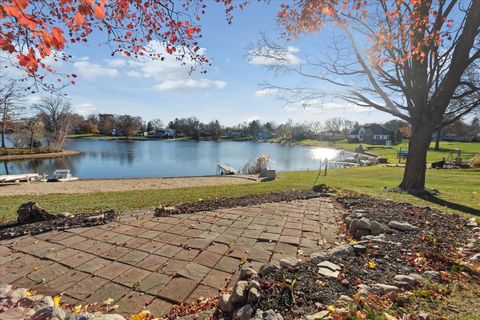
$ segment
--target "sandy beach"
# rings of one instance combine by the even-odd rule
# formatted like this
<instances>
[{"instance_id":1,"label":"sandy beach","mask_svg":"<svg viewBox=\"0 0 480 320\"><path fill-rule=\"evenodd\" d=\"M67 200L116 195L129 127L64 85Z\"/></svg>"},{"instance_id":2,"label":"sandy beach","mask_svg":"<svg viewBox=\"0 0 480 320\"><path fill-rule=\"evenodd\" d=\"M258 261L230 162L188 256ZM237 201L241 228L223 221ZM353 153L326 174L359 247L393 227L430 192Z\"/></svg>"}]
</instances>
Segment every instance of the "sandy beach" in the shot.
<instances>
[{"instance_id":1,"label":"sandy beach","mask_svg":"<svg viewBox=\"0 0 480 320\"><path fill-rule=\"evenodd\" d=\"M237 175L233 176L188 177L162 178L121 179L89 180L80 180L68 182L41 182L10 184L0 185L0 196L29 195L36 195L58 193L68 194L79 193L107 192L112 191L146 190L157 189L167 189L191 187L220 185L239 184L245 184L259 182L260 180L257 175Z\"/></svg>"}]
</instances>

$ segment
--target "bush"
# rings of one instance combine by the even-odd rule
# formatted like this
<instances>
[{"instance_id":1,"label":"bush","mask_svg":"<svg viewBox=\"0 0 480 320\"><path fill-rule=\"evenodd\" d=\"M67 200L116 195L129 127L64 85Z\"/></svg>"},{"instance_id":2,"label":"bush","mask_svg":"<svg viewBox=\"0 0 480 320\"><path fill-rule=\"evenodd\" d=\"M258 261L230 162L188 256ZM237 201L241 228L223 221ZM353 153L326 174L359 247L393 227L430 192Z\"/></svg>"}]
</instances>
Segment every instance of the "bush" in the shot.
<instances>
[{"instance_id":1,"label":"bush","mask_svg":"<svg viewBox=\"0 0 480 320\"><path fill-rule=\"evenodd\" d=\"M474 156L470 161L470 166L473 167L480 168L480 154L478 154Z\"/></svg>"}]
</instances>

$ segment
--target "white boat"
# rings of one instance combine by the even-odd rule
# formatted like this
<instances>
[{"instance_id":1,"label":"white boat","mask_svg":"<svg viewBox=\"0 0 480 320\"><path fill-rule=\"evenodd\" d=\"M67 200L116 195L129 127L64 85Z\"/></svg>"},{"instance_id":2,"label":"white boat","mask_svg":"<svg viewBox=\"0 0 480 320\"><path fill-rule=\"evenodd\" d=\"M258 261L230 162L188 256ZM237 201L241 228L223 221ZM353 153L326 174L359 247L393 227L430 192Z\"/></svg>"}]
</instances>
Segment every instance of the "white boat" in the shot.
<instances>
[{"instance_id":1,"label":"white boat","mask_svg":"<svg viewBox=\"0 0 480 320\"><path fill-rule=\"evenodd\" d=\"M72 176L69 169L56 169L54 173L53 178L49 179L49 181L61 182L72 181L78 180L78 177L76 177Z\"/></svg>"}]
</instances>

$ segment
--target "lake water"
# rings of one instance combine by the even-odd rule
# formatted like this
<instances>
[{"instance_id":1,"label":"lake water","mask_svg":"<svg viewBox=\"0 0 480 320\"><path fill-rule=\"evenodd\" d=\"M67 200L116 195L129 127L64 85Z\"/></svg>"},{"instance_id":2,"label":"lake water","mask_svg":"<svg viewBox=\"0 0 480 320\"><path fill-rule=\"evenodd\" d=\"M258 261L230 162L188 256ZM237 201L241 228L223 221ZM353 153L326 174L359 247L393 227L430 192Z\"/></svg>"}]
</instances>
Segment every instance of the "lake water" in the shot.
<instances>
[{"instance_id":1,"label":"lake water","mask_svg":"<svg viewBox=\"0 0 480 320\"><path fill-rule=\"evenodd\" d=\"M309 169L319 169L319 159L336 157L337 151L333 149L298 146L291 146L271 143L251 142L175 141L161 140L139 141L117 141L87 140L77 139L68 141L64 148L82 151L82 154L52 159L39 159L4 163L0 163L0 174L6 174L5 164L10 174L36 172L41 173L52 173L56 169L70 169L72 174L82 179L159 177L215 175L217 163L226 163L237 169L242 169L248 161L262 155L269 155L272 161L270 167L279 171L289 171Z\"/></svg>"}]
</instances>

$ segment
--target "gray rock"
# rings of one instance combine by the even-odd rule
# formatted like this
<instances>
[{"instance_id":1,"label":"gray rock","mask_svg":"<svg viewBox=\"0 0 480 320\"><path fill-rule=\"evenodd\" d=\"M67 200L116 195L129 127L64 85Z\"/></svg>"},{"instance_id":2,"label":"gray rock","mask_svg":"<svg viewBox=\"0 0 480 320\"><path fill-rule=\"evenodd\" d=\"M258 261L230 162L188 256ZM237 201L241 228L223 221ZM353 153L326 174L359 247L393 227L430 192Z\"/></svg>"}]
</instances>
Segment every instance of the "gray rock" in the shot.
<instances>
[{"instance_id":1,"label":"gray rock","mask_svg":"<svg viewBox=\"0 0 480 320\"><path fill-rule=\"evenodd\" d=\"M393 280L393 281L397 286L406 288L410 288L418 284L417 280L415 278L405 275L396 275Z\"/></svg>"},{"instance_id":2,"label":"gray rock","mask_svg":"<svg viewBox=\"0 0 480 320\"><path fill-rule=\"evenodd\" d=\"M352 246L348 244L340 246L334 248L330 251L330 255L333 256L343 256L353 254L354 251L353 250Z\"/></svg>"},{"instance_id":3,"label":"gray rock","mask_svg":"<svg viewBox=\"0 0 480 320\"><path fill-rule=\"evenodd\" d=\"M327 260L329 259L329 255L327 253L323 252L315 252L311 254L310 255L310 259L314 259Z\"/></svg>"},{"instance_id":4,"label":"gray rock","mask_svg":"<svg viewBox=\"0 0 480 320\"><path fill-rule=\"evenodd\" d=\"M387 233L389 231L389 227L386 225L382 223L380 223L376 221L372 221L370 225L370 230L372 235L376 236L378 235Z\"/></svg>"},{"instance_id":5,"label":"gray rock","mask_svg":"<svg viewBox=\"0 0 480 320\"><path fill-rule=\"evenodd\" d=\"M253 314L254 310L252 306L253 305L247 304L242 307L234 312L232 318L234 320L247 320L251 318Z\"/></svg>"},{"instance_id":6,"label":"gray rock","mask_svg":"<svg viewBox=\"0 0 480 320\"><path fill-rule=\"evenodd\" d=\"M330 312L328 310L324 310L324 311L317 312L313 314L307 316L306 319L307 320L315 320L326 319L328 316Z\"/></svg>"},{"instance_id":7,"label":"gray rock","mask_svg":"<svg viewBox=\"0 0 480 320\"><path fill-rule=\"evenodd\" d=\"M345 306L350 304L354 301L351 297L344 295L342 295L336 300L335 305L340 306Z\"/></svg>"},{"instance_id":8,"label":"gray rock","mask_svg":"<svg viewBox=\"0 0 480 320\"><path fill-rule=\"evenodd\" d=\"M12 286L8 284L2 283L0 285L0 299L8 297L10 293L12 290Z\"/></svg>"},{"instance_id":9,"label":"gray rock","mask_svg":"<svg viewBox=\"0 0 480 320\"><path fill-rule=\"evenodd\" d=\"M19 288L12 290L9 294L9 296L13 302L16 302L22 298L23 298L27 296L27 292L28 290L24 288Z\"/></svg>"},{"instance_id":10,"label":"gray rock","mask_svg":"<svg viewBox=\"0 0 480 320\"><path fill-rule=\"evenodd\" d=\"M46 307L48 308L43 308L36 311L33 315L30 320L64 320L66 316L66 314L64 310L59 307ZM101 320L105 320L107 319L103 319Z\"/></svg>"},{"instance_id":11,"label":"gray rock","mask_svg":"<svg viewBox=\"0 0 480 320\"><path fill-rule=\"evenodd\" d=\"M357 230L362 229L368 232L369 235L370 231L370 220L367 218L364 217L360 219L352 219L349 225L349 232L352 234L356 234L357 232Z\"/></svg>"},{"instance_id":12,"label":"gray rock","mask_svg":"<svg viewBox=\"0 0 480 320\"><path fill-rule=\"evenodd\" d=\"M296 258L292 257L288 257L286 258L282 258L279 263L282 268L292 268L297 266L299 262L300 261Z\"/></svg>"},{"instance_id":13,"label":"gray rock","mask_svg":"<svg viewBox=\"0 0 480 320\"><path fill-rule=\"evenodd\" d=\"M471 228L478 227L478 222L477 224L476 218L470 218L469 221L466 226L469 227L473 227Z\"/></svg>"},{"instance_id":14,"label":"gray rock","mask_svg":"<svg viewBox=\"0 0 480 320\"><path fill-rule=\"evenodd\" d=\"M427 271L423 271L425 272L423 273L425 277L432 279L437 281L440 280L440 273L436 271L428 270Z\"/></svg>"},{"instance_id":15,"label":"gray rock","mask_svg":"<svg viewBox=\"0 0 480 320\"><path fill-rule=\"evenodd\" d=\"M233 304L244 302L247 296L248 292L248 282L246 281L238 281L233 288L230 300Z\"/></svg>"},{"instance_id":16,"label":"gray rock","mask_svg":"<svg viewBox=\"0 0 480 320\"><path fill-rule=\"evenodd\" d=\"M372 285L372 289L378 292L383 293L399 292L401 290L396 286L384 284L377 283Z\"/></svg>"},{"instance_id":17,"label":"gray rock","mask_svg":"<svg viewBox=\"0 0 480 320\"><path fill-rule=\"evenodd\" d=\"M92 319L97 320L124 320L126 319L122 316L118 314L104 314L100 315L97 315Z\"/></svg>"},{"instance_id":18,"label":"gray rock","mask_svg":"<svg viewBox=\"0 0 480 320\"><path fill-rule=\"evenodd\" d=\"M257 313L255 318L256 320L259 315L261 317L258 319L266 320L283 320L283 316L280 314L271 309L267 310L268 311L257 310Z\"/></svg>"},{"instance_id":19,"label":"gray rock","mask_svg":"<svg viewBox=\"0 0 480 320\"><path fill-rule=\"evenodd\" d=\"M469 258L469 261L474 262L479 262L480 260L480 253L478 253Z\"/></svg>"},{"instance_id":20,"label":"gray rock","mask_svg":"<svg viewBox=\"0 0 480 320\"><path fill-rule=\"evenodd\" d=\"M278 270L278 267L274 265L270 265L266 264L267 265L263 265L260 269L260 274L263 276L265 276L270 273Z\"/></svg>"},{"instance_id":21,"label":"gray rock","mask_svg":"<svg viewBox=\"0 0 480 320\"><path fill-rule=\"evenodd\" d=\"M0 319L5 320L13 320L26 319L30 319L31 317L35 312L35 310L31 308L11 308L3 311L0 315Z\"/></svg>"},{"instance_id":22,"label":"gray rock","mask_svg":"<svg viewBox=\"0 0 480 320\"><path fill-rule=\"evenodd\" d=\"M355 252L359 253L363 253L367 251L367 248L364 246L359 244L355 244L352 246Z\"/></svg>"},{"instance_id":23,"label":"gray rock","mask_svg":"<svg viewBox=\"0 0 480 320\"><path fill-rule=\"evenodd\" d=\"M234 306L230 298L231 298L231 295L229 294L224 294L220 296L218 302L218 306L220 309L221 310L227 313L231 313L233 311L234 307Z\"/></svg>"},{"instance_id":24,"label":"gray rock","mask_svg":"<svg viewBox=\"0 0 480 320\"><path fill-rule=\"evenodd\" d=\"M38 299L35 303L35 307L36 309L40 309L54 306L54 302L51 296L45 296L40 299Z\"/></svg>"},{"instance_id":25,"label":"gray rock","mask_svg":"<svg viewBox=\"0 0 480 320\"><path fill-rule=\"evenodd\" d=\"M414 226L407 222L390 221L388 225L391 229L393 229L404 232L409 232L418 230L419 229L415 226Z\"/></svg>"},{"instance_id":26,"label":"gray rock","mask_svg":"<svg viewBox=\"0 0 480 320\"><path fill-rule=\"evenodd\" d=\"M255 288L251 288L248 293L247 300L248 303L255 303L260 298L260 294L259 290Z\"/></svg>"},{"instance_id":27,"label":"gray rock","mask_svg":"<svg viewBox=\"0 0 480 320\"><path fill-rule=\"evenodd\" d=\"M240 271L239 279L242 280L248 280L257 276L257 272L254 269L250 268L242 268Z\"/></svg>"},{"instance_id":28,"label":"gray rock","mask_svg":"<svg viewBox=\"0 0 480 320\"><path fill-rule=\"evenodd\" d=\"M94 320L96 319L94 315L90 313L86 312L83 312L76 315L72 314L66 316L65 320Z\"/></svg>"},{"instance_id":29,"label":"gray rock","mask_svg":"<svg viewBox=\"0 0 480 320\"><path fill-rule=\"evenodd\" d=\"M358 229L353 233L352 234L355 239L360 239L365 236L367 236L371 234L371 231L368 229Z\"/></svg>"},{"instance_id":30,"label":"gray rock","mask_svg":"<svg viewBox=\"0 0 480 320\"><path fill-rule=\"evenodd\" d=\"M340 273L341 269L341 267L335 264L328 261L324 261L316 265L319 267L319 268L317 272L319 274L326 277L331 278L337 278Z\"/></svg>"},{"instance_id":31,"label":"gray rock","mask_svg":"<svg viewBox=\"0 0 480 320\"><path fill-rule=\"evenodd\" d=\"M317 267L326 268L327 268L333 271L341 271L341 267L329 261L323 261L319 263L318 262Z\"/></svg>"},{"instance_id":32,"label":"gray rock","mask_svg":"<svg viewBox=\"0 0 480 320\"><path fill-rule=\"evenodd\" d=\"M419 283L423 283L421 282L425 281L425 278L418 274L412 273L408 275L410 277L416 280L418 284Z\"/></svg>"},{"instance_id":33,"label":"gray rock","mask_svg":"<svg viewBox=\"0 0 480 320\"><path fill-rule=\"evenodd\" d=\"M248 284L248 290L253 289L251 288L256 288L258 291L260 288L260 283L258 281L254 280L250 280Z\"/></svg>"}]
</instances>

